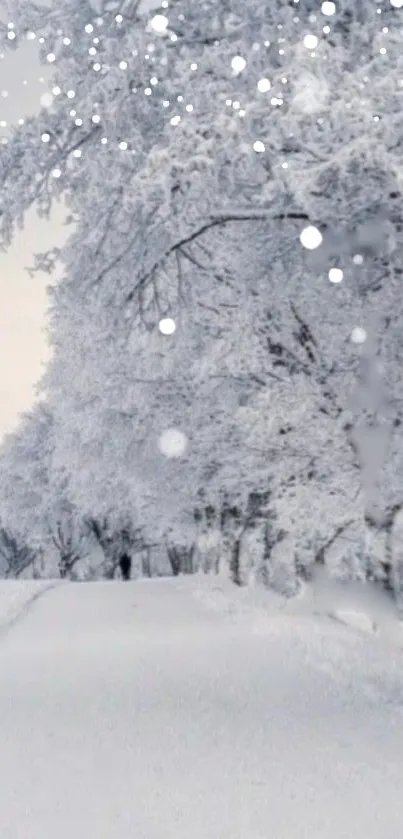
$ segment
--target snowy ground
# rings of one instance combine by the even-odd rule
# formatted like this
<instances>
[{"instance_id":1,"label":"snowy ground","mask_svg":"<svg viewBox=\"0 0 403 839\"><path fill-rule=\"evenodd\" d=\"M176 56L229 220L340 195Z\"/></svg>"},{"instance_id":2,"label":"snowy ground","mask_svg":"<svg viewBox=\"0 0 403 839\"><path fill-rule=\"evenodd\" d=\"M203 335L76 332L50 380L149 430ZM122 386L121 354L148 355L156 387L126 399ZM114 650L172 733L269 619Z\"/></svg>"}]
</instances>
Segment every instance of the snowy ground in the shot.
<instances>
[{"instance_id":1,"label":"snowy ground","mask_svg":"<svg viewBox=\"0 0 403 839\"><path fill-rule=\"evenodd\" d=\"M307 596L289 606L270 595L239 592L221 582L194 578L119 583L62 584L40 595L0 639L0 836L4 839L269 839L379 839L401 836L403 818L403 654L397 622L393 633L368 631L372 624L351 627L331 619L319 595L315 609ZM33 583L1 583L0 610L9 590L14 597L19 584L30 599Z\"/></svg>"},{"instance_id":2,"label":"snowy ground","mask_svg":"<svg viewBox=\"0 0 403 839\"><path fill-rule=\"evenodd\" d=\"M0 635L10 629L14 622L27 613L29 609L44 592L53 587L56 583L45 580L37 581L24 581L23 583L17 580L10 580L8 581L0 580Z\"/></svg>"}]
</instances>

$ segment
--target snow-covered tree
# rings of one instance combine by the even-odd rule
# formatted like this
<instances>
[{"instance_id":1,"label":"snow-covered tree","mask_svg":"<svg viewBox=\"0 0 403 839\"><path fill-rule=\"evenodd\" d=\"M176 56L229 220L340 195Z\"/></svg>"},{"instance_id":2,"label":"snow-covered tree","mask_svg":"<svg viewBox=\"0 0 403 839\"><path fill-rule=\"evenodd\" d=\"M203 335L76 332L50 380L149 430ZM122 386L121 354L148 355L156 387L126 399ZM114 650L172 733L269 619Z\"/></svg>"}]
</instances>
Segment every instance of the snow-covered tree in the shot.
<instances>
[{"instance_id":1,"label":"snow-covered tree","mask_svg":"<svg viewBox=\"0 0 403 839\"><path fill-rule=\"evenodd\" d=\"M49 499L49 461L51 450L51 417L44 405L40 404L37 409L24 415L17 430L7 435L2 443L1 452L1 517L5 526L24 534L31 545L39 538L43 536L45 519L47 515L47 506Z\"/></svg>"},{"instance_id":2,"label":"snow-covered tree","mask_svg":"<svg viewBox=\"0 0 403 839\"><path fill-rule=\"evenodd\" d=\"M139 296L157 306L154 292L167 289L167 271L178 282L177 262L187 262L212 228L222 232L256 218L267 218L266 244L272 253L284 247L284 217L315 222L328 232L327 255L339 258L350 251L358 225L367 225L365 246L373 255L388 238L376 215L389 208L388 192L400 192L399 132L402 62L400 36L401 13L391 7L380 16L371 0L366 0L353 10L347 0L340 0L333 18L323 14L319 4L283 2L279 4L253 0L246 11L242 0L218 5L211 0L197 4L176 0L163 15L145 11L146 3L102 3L102 11L78 0L43 8L28 0L13 0L9 5L11 29L4 25L4 44L15 49L23 37L39 37L42 62L54 68L51 105L16 129L2 150L1 181L3 185L2 237L7 242L17 219L35 201L44 212L54 199L63 195L79 228L65 254L70 280L76 279L87 289L110 295L111 284L123 306Z\"/></svg>"},{"instance_id":3,"label":"snow-covered tree","mask_svg":"<svg viewBox=\"0 0 403 839\"><path fill-rule=\"evenodd\" d=\"M264 560L264 539L256 533L267 527L247 511L251 495L271 489L272 551L281 534L281 547L275 551L295 572L297 563L311 562L335 532L354 517L362 521L365 506L360 485L360 470L353 443L347 432L350 397L361 361L349 332L350 317L358 310L354 294L344 289L336 319L330 312L333 289L318 276L313 283L303 264L290 260L287 297L279 279L284 266L272 266L269 302L265 269L254 260L249 273L241 263L239 246L226 291L228 309L212 281L194 269L193 289L204 288L200 306L197 294L186 302L186 317L179 319L174 337L148 331L140 319L128 340L107 343L107 315L91 301L76 308L75 294L64 284L55 292L56 352L45 383L54 400L60 430L57 447L61 461L70 464L70 490L79 509L137 513L138 526L163 539L175 521L190 552L196 538L192 518L195 503L201 510L212 507L209 527L200 533L201 541L216 542L225 498L240 507L227 548L228 565L232 564L241 538L246 563L250 563L251 541L260 540ZM171 426L185 429L189 451L179 460L167 460L158 448L160 433ZM304 271L310 294L309 309L305 284L298 284L298 270ZM264 574L270 579L273 571L266 552ZM245 579L242 569L232 575Z\"/></svg>"},{"instance_id":4,"label":"snow-covered tree","mask_svg":"<svg viewBox=\"0 0 403 839\"><path fill-rule=\"evenodd\" d=\"M19 427L3 441L0 452L0 463L2 478L0 489L0 506L4 535L2 545L10 550L10 540L16 545L15 560L10 566L16 565L15 574L31 563L38 573L40 567L44 574L59 574L63 578L71 575L76 564L85 557L85 528L77 512L64 492L65 479L63 473L53 470L54 423L51 413L43 403L39 403L22 417Z\"/></svg>"},{"instance_id":5,"label":"snow-covered tree","mask_svg":"<svg viewBox=\"0 0 403 839\"><path fill-rule=\"evenodd\" d=\"M70 500L87 514L130 516L136 527L157 528L164 539L170 523L193 545L193 507L199 498L221 524L223 508L237 510L229 540L233 577L243 577L240 539L277 545L280 533L291 570L302 557L320 552L351 516L364 523L364 511L379 504L386 510L400 499L400 385L396 364L400 354L402 221L399 209L402 193L401 98L402 92L401 13L390 4L384 11L368 0L355 5L339 0L333 16L316 2L192 2L177 0L156 12L137 2L86 4L74 0L43 9L28 0L14 0L3 38L10 48L36 33L43 62L55 67L51 103L13 133L0 155L0 179L3 199L0 232L5 245L31 203L46 214L53 201L63 196L74 228L65 248L38 257L37 267L50 267L60 257L66 276L55 293L52 320L54 358L44 385L57 423L55 462L68 481ZM250 498L271 491L270 535L248 536ZM189 443L182 459L164 459L157 444L163 432L173 428L184 432ZM175 338L159 335L157 321L168 314L176 318Z\"/></svg>"},{"instance_id":6,"label":"snow-covered tree","mask_svg":"<svg viewBox=\"0 0 403 839\"><path fill-rule=\"evenodd\" d=\"M25 569L33 565L35 561L35 553L23 540L20 535L17 535L4 527L0 527L0 577L15 577L22 573Z\"/></svg>"}]
</instances>

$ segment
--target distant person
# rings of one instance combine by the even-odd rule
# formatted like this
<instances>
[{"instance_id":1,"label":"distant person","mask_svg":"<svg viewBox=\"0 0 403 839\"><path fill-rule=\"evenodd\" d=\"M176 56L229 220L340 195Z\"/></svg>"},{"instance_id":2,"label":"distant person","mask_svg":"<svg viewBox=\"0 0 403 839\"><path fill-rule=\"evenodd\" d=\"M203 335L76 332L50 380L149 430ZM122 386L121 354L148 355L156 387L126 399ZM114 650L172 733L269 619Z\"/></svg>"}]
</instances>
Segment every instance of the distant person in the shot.
<instances>
[{"instance_id":1,"label":"distant person","mask_svg":"<svg viewBox=\"0 0 403 839\"><path fill-rule=\"evenodd\" d=\"M120 569L121 571L122 579L127 581L130 580L131 574L131 567L132 561L130 556L126 553L121 555L119 562Z\"/></svg>"}]
</instances>

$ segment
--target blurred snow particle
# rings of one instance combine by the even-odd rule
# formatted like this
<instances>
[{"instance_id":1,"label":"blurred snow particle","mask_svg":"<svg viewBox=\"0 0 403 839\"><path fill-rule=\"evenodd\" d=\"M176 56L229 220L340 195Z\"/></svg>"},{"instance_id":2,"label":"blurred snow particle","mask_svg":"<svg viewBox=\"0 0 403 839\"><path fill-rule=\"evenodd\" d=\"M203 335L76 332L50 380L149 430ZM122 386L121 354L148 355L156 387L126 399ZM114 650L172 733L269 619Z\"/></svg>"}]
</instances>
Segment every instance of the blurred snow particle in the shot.
<instances>
[{"instance_id":1,"label":"blurred snow particle","mask_svg":"<svg viewBox=\"0 0 403 839\"><path fill-rule=\"evenodd\" d=\"M267 78L262 78L258 81L257 86L257 88L259 92L263 93L268 92L271 88L271 83L269 79Z\"/></svg>"},{"instance_id":2,"label":"blurred snow particle","mask_svg":"<svg viewBox=\"0 0 403 839\"><path fill-rule=\"evenodd\" d=\"M337 268L333 268L329 270L329 281L335 284L342 282L343 278L343 272L341 269Z\"/></svg>"},{"instance_id":3,"label":"blurred snow particle","mask_svg":"<svg viewBox=\"0 0 403 839\"><path fill-rule=\"evenodd\" d=\"M169 23L168 19L165 15L157 14L152 18L151 23L151 27L155 32L160 34L164 34L167 30Z\"/></svg>"},{"instance_id":4,"label":"blurred snow particle","mask_svg":"<svg viewBox=\"0 0 403 839\"><path fill-rule=\"evenodd\" d=\"M164 335L173 335L176 330L176 325L175 321L171 318L165 318L160 320L159 324L159 328L160 332Z\"/></svg>"},{"instance_id":5,"label":"blurred snow particle","mask_svg":"<svg viewBox=\"0 0 403 839\"><path fill-rule=\"evenodd\" d=\"M336 6L334 2L330 2L329 0L325 0L322 4L321 9L322 13L326 16L332 16L336 11Z\"/></svg>"},{"instance_id":6,"label":"blurred snow particle","mask_svg":"<svg viewBox=\"0 0 403 839\"><path fill-rule=\"evenodd\" d=\"M231 62L231 66L234 73L238 74L242 72L245 68L246 66L246 61L242 56L236 55L238 56L234 56Z\"/></svg>"},{"instance_id":7,"label":"blurred snow particle","mask_svg":"<svg viewBox=\"0 0 403 839\"><path fill-rule=\"evenodd\" d=\"M317 36L316 36L312 34L307 34L304 38L303 42L305 47L310 50L314 50L317 46L319 42Z\"/></svg>"},{"instance_id":8,"label":"blurred snow particle","mask_svg":"<svg viewBox=\"0 0 403 839\"><path fill-rule=\"evenodd\" d=\"M40 102L42 106L42 107L47 108L51 107L52 104L54 100L53 101L53 96L51 93L47 92L41 96Z\"/></svg>"},{"instance_id":9,"label":"blurred snow particle","mask_svg":"<svg viewBox=\"0 0 403 839\"><path fill-rule=\"evenodd\" d=\"M312 226L308 226L304 228L300 235L300 241L303 246L304 247L309 250L313 250L317 248L322 244L323 238L320 232L316 227Z\"/></svg>"},{"instance_id":10,"label":"blurred snow particle","mask_svg":"<svg viewBox=\"0 0 403 839\"><path fill-rule=\"evenodd\" d=\"M358 327L354 328L351 334L351 341L356 344L362 344L366 341L367 335L366 330L361 327Z\"/></svg>"},{"instance_id":11,"label":"blurred snow particle","mask_svg":"<svg viewBox=\"0 0 403 839\"><path fill-rule=\"evenodd\" d=\"M161 452L164 455L168 458L179 458L185 454L188 444L187 438L182 432L177 429L168 429L162 433L159 439L158 445Z\"/></svg>"}]
</instances>

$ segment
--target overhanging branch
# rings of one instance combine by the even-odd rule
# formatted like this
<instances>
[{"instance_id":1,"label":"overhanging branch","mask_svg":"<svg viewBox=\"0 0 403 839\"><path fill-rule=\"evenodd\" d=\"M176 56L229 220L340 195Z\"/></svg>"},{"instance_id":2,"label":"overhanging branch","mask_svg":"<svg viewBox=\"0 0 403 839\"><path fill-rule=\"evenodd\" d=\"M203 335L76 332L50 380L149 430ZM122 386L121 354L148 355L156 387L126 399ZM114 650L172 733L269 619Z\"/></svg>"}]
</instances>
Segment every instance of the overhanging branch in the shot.
<instances>
[{"instance_id":1,"label":"overhanging branch","mask_svg":"<svg viewBox=\"0 0 403 839\"><path fill-rule=\"evenodd\" d=\"M140 279L134 288L127 297L125 301L127 303L132 301L136 292L145 286L152 278L155 272L164 260L197 240L210 230L221 227L231 223L242 223L246 222L271 220L272 221L290 219L290 220L309 221L308 214L295 212L287 213L282 213L274 216L270 216L265 212L250 212L239 214L223 214L211 219L203 224L191 233L183 237L173 244L152 266ZM126 248L122 255L122 258L127 252ZM118 261L115 259L114 264ZM106 270L103 274L105 277Z\"/></svg>"}]
</instances>

